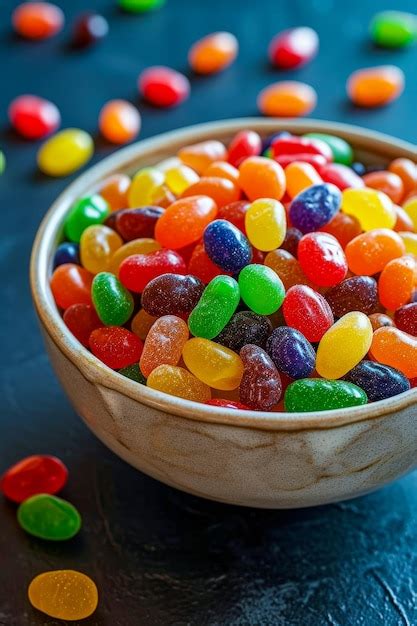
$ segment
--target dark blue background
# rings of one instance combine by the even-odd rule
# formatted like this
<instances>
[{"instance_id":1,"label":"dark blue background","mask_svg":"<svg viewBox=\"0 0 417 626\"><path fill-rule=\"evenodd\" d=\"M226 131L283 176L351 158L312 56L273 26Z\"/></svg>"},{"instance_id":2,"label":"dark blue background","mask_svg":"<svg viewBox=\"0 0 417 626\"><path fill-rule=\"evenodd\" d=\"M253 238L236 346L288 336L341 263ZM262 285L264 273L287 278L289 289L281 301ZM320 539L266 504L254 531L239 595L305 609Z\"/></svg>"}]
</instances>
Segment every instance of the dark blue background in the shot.
<instances>
[{"instance_id":1,"label":"dark blue background","mask_svg":"<svg viewBox=\"0 0 417 626\"><path fill-rule=\"evenodd\" d=\"M35 162L36 146L19 139L7 126L6 109L11 99L24 92L50 97L60 108L64 126L79 126L96 134L97 115L104 101L118 96L137 102L136 76L148 64L168 64L187 72L186 55L191 43L208 32L225 28L237 34L241 48L238 62L223 74L212 78L192 78L192 96L182 107L171 111L155 111L140 102L143 119L142 137L201 121L256 114L256 95L262 87L285 76L307 81L317 89L319 98L314 117L356 123L417 142L417 92L416 83L417 48L402 52L376 51L367 39L367 24L375 11L385 8L416 10L415 0L393 0L391 4L374 0L286 0L170 0L162 11L142 17L120 13L114 0L60 0L68 21L64 32L52 40L35 44L18 39L10 29L10 14L17 2L0 1L0 47L2 74L0 93L1 145L8 158L7 171L0 180L1 213L0 246L1 296L1 402L0 471L18 459L35 452L59 455L70 468L70 481L63 495L77 505L85 520L81 535L65 545L48 544L28 537L16 526L14 506L1 502L0 563L0 624L21 626L57 623L32 610L26 598L26 588L33 575L54 568L77 568L91 575L97 582L101 596L99 610L86 624L117 626L205 624L216 625L417 625L417 478L414 474L375 494L354 501L309 510L281 512L248 510L202 501L170 489L137 472L106 450L77 418L57 384L46 357L31 305L27 276L29 252L37 226L51 202L70 180L51 180L37 173ZM355 110L345 99L344 81L353 69L387 62L398 63L406 72L409 86L401 99L390 107L376 111ZM296 73L282 74L269 68L265 51L272 34L293 25L311 25L320 32L321 54L312 64ZM80 53L68 47L69 25L79 11L94 8L103 12L111 23L108 39L94 49ZM97 161L114 149L98 138Z\"/></svg>"}]
</instances>

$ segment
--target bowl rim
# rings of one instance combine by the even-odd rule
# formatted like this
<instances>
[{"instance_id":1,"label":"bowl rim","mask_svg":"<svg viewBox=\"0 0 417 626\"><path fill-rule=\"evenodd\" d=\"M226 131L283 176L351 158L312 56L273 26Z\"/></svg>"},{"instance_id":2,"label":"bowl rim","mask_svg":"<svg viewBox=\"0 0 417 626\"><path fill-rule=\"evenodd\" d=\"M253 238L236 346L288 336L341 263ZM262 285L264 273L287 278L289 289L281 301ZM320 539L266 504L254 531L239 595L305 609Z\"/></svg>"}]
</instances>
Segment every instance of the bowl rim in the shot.
<instances>
[{"instance_id":1,"label":"bowl rim","mask_svg":"<svg viewBox=\"0 0 417 626\"><path fill-rule=\"evenodd\" d=\"M164 153L160 160L167 158L167 144L171 144L168 152L173 154L181 146L211 138L218 139L248 128L268 134L285 130L300 134L307 132L321 132L337 135L355 143L355 147L375 152L380 156L391 155L394 148L396 156L415 157L416 149L412 144L381 133L353 125L309 119L271 119L253 117L224 120L199 124L163 133L128 146L103 159L76 178L55 200L43 218L34 241L30 263L30 284L35 308L45 331L63 354L67 357L89 382L120 393L146 406L195 421L274 431L293 431L335 428L349 424L376 418L407 408L417 402L417 388L378 402L360 406L319 412L294 413L235 410L192 402L151 389L127 378L110 369L77 341L67 328L53 300L48 278L51 253L62 227L63 218L74 200L105 178L113 174L125 171L149 152L154 160L159 152Z\"/></svg>"}]
</instances>

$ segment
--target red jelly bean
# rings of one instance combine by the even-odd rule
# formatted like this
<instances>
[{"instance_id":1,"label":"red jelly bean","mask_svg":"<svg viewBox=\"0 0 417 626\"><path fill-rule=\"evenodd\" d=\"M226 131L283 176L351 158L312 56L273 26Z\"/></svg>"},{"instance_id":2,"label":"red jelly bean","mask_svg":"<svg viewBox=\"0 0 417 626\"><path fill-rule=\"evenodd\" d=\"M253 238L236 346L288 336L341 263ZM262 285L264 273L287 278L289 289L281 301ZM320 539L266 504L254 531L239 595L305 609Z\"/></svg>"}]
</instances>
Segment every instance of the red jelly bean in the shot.
<instances>
[{"instance_id":1,"label":"red jelly bean","mask_svg":"<svg viewBox=\"0 0 417 626\"><path fill-rule=\"evenodd\" d=\"M140 238L153 238L155 229L156 222L164 212L162 208L149 206L151 207L143 207L136 209L127 209L117 212L115 218L114 227L120 235L125 241L129 241Z\"/></svg>"},{"instance_id":2,"label":"red jelly bean","mask_svg":"<svg viewBox=\"0 0 417 626\"><path fill-rule=\"evenodd\" d=\"M135 334L122 327L111 326L96 329L91 333L89 343L92 353L109 367L113 369L120 369L139 362L143 348L143 343Z\"/></svg>"},{"instance_id":3,"label":"red jelly bean","mask_svg":"<svg viewBox=\"0 0 417 626\"><path fill-rule=\"evenodd\" d=\"M205 404L218 407L230 409L243 410L251 410L249 407L239 402L235 401L217 398L215 398L205 402Z\"/></svg>"},{"instance_id":4,"label":"red jelly bean","mask_svg":"<svg viewBox=\"0 0 417 626\"><path fill-rule=\"evenodd\" d=\"M109 26L107 20L102 15L95 13L89 13L80 16L75 23L73 33L73 42L75 46L82 47L86 47L96 43L106 37L109 30Z\"/></svg>"},{"instance_id":5,"label":"red jelly bean","mask_svg":"<svg viewBox=\"0 0 417 626\"><path fill-rule=\"evenodd\" d=\"M320 286L327 287L335 285L345 278L348 268L346 257L342 248L336 238L326 233L320 232L313 232L307 234L300 240L298 248L298 259L302 269L307 277L314 283Z\"/></svg>"},{"instance_id":6,"label":"red jelly bean","mask_svg":"<svg viewBox=\"0 0 417 626\"><path fill-rule=\"evenodd\" d=\"M320 231L326 232L334 236L338 240L342 247L344 249L350 241L362 233L362 229L358 221L355 217L346 214L339 211L332 219L329 223L322 227Z\"/></svg>"},{"instance_id":7,"label":"red jelly bean","mask_svg":"<svg viewBox=\"0 0 417 626\"><path fill-rule=\"evenodd\" d=\"M56 303L60 308L65 309L74 304L92 304L91 295L91 286L93 278L92 274L82 267L75 264L69 263L58 266L55 270L52 276L50 285Z\"/></svg>"},{"instance_id":8,"label":"red jelly bean","mask_svg":"<svg viewBox=\"0 0 417 626\"><path fill-rule=\"evenodd\" d=\"M12 23L17 33L26 38L36 40L42 40L53 36L59 32L63 26L64 22L64 14L58 6L47 2L24 2L15 9L12 16Z\"/></svg>"},{"instance_id":9,"label":"red jelly bean","mask_svg":"<svg viewBox=\"0 0 417 626\"><path fill-rule=\"evenodd\" d=\"M355 173L350 167L342 164L330 163L320 168L320 174L324 182L331 183L338 187L341 191L348 188L363 188L365 184L362 178Z\"/></svg>"},{"instance_id":10,"label":"red jelly bean","mask_svg":"<svg viewBox=\"0 0 417 626\"><path fill-rule=\"evenodd\" d=\"M197 244L195 247L190 259L188 267L188 272L193 275L199 278L204 284L208 284L212 279L221 274L227 274L208 257L203 244Z\"/></svg>"},{"instance_id":11,"label":"red jelly bean","mask_svg":"<svg viewBox=\"0 0 417 626\"><path fill-rule=\"evenodd\" d=\"M185 274L188 272L183 258L177 252L166 249L147 254L139 254L130 256L121 263L119 270L119 279L126 288L136 293L141 293L150 280L165 273Z\"/></svg>"},{"instance_id":12,"label":"red jelly bean","mask_svg":"<svg viewBox=\"0 0 417 626\"><path fill-rule=\"evenodd\" d=\"M144 70L140 75L138 81L139 90L141 94L147 101L156 106L163 107L169 107L178 105L188 98L190 90L190 84L187 78L182 74L168 67L160 66L153 66Z\"/></svg>"},{"instance_id":13,"label":"red jelly bean","mask_svg":"<svg viewBox=\"0 0 417 626\"><path fill-rule=\"evenodd\" d=\"M327 330L332 326L334 319L332 311L326 299L320 294L311 288L305 285L295 285L288 290L285 297L283 305L283 313L287 325L298 330L311 342L318 342Z\"/></svg>"},{"instance_id":14,"label":"red jelly bean","mask_svg":"<svg viewBox=\"0 0 417 626\"><path fill-rule=\"evenodd\" d=\"M8 109L8 114L10 122L14 128L19 134L28 139L39 139L44 137L55 131L60 126L61 120L58 108L51 102L45 99L31 95L22 95L13 100Z\"/></svg>"},{"instance_id":15,"label":"red jelly bean","mask_svg":"<svg viewBox=\"0 0 417 626\"><path fill-rule=\"evenodd\" d=\"M274 159L276 161L285 169L289 164L295 161L298 161L311 164L319 173L322 167L326 165L328 162L326 158L320 154L296 153L294 154L286 154L275 156Z\"/></svg>"},{"instance_id":16,"label":"red jelly bean","mask_svg":"<svg viewBox=\"0 0 417 626\"><path fill-rule=\"evenodd\" d=\"M260 155L262 147L262 140L257 132L249 130L243 130L238 132L232 140L228 148L228 162L237 168L243 160L251 156L256 156Z\"/></svg>"},{"instance_id":17,"label":"red jelly bean","mask_svg":"<svg viewBox=\"0 0 417 626\"><path fill-rule=\"evenodd\" d=\"M245 216L250 204L249 202L240 200L240 201L233 202L224 206L219 208L217 219L221 219L229 221L245 234L246 234L245 221Z\"/></svg>"},{"instance_id":18,"label":"red jelly bean","mask_svg":"<svg viewBox=\"0 0 417 626\"><path fill-rule=\"evenodd\" d=\"M73 304L65 310L63 317L64 322L72 333L84 346L88 347L89 343L89 339L91 332L97 328L102 327L103 325L96 312L93 306L88 304Z\"/></svg>"},{"instance_id":19,"label":"red jelly bean","mask_svg":"<svg viewBox=\"0 0 417 626\"><path fill-rule=\"evenodd\" d=\"M331 162L333 159L333 155L330 146L320 139L303 137L295 137L279 137L272 141L271 147L273 156L276 157L283 155L293 155L308 154L319 155L325 158L327 162ZM298 157L297 160L301 160Z\"/></svg>"},{"instance_id":20,"label":"red jelly bean","mask_svg":"<svg viewBox=\"0 0 417 626\"><path fill-rule=\"evenodd\" d=\"M68 471L65 465L57 457L46 455L34 455L25 458L9 468L3 475L0 480L0 489L7 498L19 504L31 496L42 493L56 494L63 488L67 481L68 475Z\"/></svg>"},{"instance_id":21,"label":"red jelly bean","mask_svg":"<svg viewBox=\"0 0 417 626\"><path fill-rule=\"evenodd\" d=\"M395 323L397 327L401 330L414 336L417 336L417 303L413 302L400 307L396 310L394 316Z\"/></svg>"},{"instance_id":22,"label":"red jelly bean","mask_svg":"<svg viewBox=\"0 0 417 626\"><path fill-rule=\"evenodd\" d=\"M268 52L271 62L278 67L285 69L291 69L300 67L312 60L317 53L319 46L319 39L316 31L308 27L299 27L286 30L276 35L270 43Z\"/></svg>"}]
</instances>

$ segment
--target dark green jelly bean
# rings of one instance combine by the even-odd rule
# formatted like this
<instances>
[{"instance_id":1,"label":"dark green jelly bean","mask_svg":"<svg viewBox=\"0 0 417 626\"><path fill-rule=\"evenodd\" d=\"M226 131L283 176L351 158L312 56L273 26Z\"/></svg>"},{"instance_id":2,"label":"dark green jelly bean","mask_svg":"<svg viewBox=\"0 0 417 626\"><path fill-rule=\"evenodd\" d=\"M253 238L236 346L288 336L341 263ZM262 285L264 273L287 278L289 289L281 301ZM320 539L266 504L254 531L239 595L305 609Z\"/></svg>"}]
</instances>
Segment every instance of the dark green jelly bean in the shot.
<instances>
[{"instance_id":1,"label":"dark green jelly bean","mask_svg":"<svg viewBox=\"0 0 417 626\"><path fill-rule=\"evenodd\" d=\"M240 273L238 279L241 296L246 305L256 313L262 315L270 315L276 312L281 306L285 296L285 289L281 280L273 270L267 266L258 264L250 264L243 268Z\"/></svg>"},{"instance_id":2,"label":"dark green jelly bean","mask_svg":"<svg viewBox=\"0 0 417 626\"><path fill-rule=\"evenodd\" d=\"M17 513L18 524L28 533L39 538L56 541L68 540L77 534L81 526L81 518L76 508L70 503L65 500L49 494L39 494L26 499L19 507Z\"/></svg>"},{"instance_id":3,"label":"dark green jelly bean","mask_svg":"<svg viewBox=\"0 0 417 626\"><path fill-rule=\"evenodd\" d=\"M239 352L244 345L251 344L264 348L267 340L273 329L272 324L268 317L259 315L251 311L239 311L233 315L231 319L222 331L215 339L215 341L232 350Z\"/></svg>"},{"instance_id":4,"label":"dark green jelly bean","mask_svg":"<svg viewBox=\"0 0 417 626\"><path fill-rule=\"evenodd\" d=\"M118 373L136 382L141 384L146 385L146 378L142 373L138 364L133 364L118 370Z\"/></svg>"},{"instance_id":5,"label":"dark green jelly bean","mask_svg":"<svg viewBox=\"0 0 417 626\"><path fill-rule=\"evenodd\" d=\"M67 238L71 241L80 242L81 236L84 230L91 225L103 223L110 212L109 204L98 194L84 197L75 202L66 218L64 225L64 231Z\"/></svg>"},{"instance_id":6,"label":"dark green jelly bean","mask_svg":"<svg viewBox=\"0 0 417 626\"><path fill-rule=\"evenodd\" d=\"M371 402L382 400L402 393L410 389L410 381L398 370L389 366L370 361L364 360L354 367L344 378L348 381L357 385L363 389Z\"/></svg>"},{"instance_id":7,"label":"dark green jelly bean","mask_svg":"<svg viewBox=\"0 0 417 626\"><path fill-rule=\"evenodd\" d=\"M134 306L134 302L132 294L124 287L120 281L114 274L107 272L101 272L95 276L92 285L92 291L91 291L93 303L100 320L106 325L115 326L121 326L127 322L133 312Z\"/></svg>"},{"instance_id":8,"label":"dark green jelly bean","mask_svg":"<svg viewBox=\"0 0 417 626\"><path fill-rule=\"evenodd\" d=\"M206 287L198 303L189 316L188 323L190 331L194 336L208 339L212 339L219 334L230 320L238 305L240 300L240 293L238 283L233 278L223 275L218 275Z\"/></svg>"},{"instance_id":9,"label":"dark green jelly bean","mask_svg":"<svg viewBox=\"0 0 417 626\"><path fill-rule=\"evenodd\" d=\"M364 390L352 383L342 380L332 380L308 378L295 381L287 387L284 400L286 411L293 412L310 412L331 410L362 405L366 404L368 399Z\"/></svg>"},{"instance_id":10,"label":"dark green jelly bean","mask_svg":"<svg viewBox=\"0 0 417 626\"><path fill-rule=\"evenodd\" d=\"M353 160L354 155L352 147L343 139L333 135L322 133L316 133L312 132L304 135L306 137L319 139L328 144L332 152L334 162L350 166Z\"/></svg>"}]
</instances>

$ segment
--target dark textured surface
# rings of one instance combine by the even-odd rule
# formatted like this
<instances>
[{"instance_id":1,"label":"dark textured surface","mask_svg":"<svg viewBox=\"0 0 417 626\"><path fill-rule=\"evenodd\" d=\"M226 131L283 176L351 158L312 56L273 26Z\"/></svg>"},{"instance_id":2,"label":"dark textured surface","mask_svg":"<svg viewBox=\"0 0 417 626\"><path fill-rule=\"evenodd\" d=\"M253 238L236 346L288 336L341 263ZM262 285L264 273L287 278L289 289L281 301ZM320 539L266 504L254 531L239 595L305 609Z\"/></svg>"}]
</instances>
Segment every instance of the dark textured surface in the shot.
<instances>
[{"instance_id":1,"label":"dark textured surface","mask_svg":"<svg viewBox=\"0 0 417 626\"><path fill-rule=\"evenodd\" d=\"M370 15L383 8L415 9L415 0L397 0L391 3L367 0L262 1L234 0L169 0L164 10L144 18L120 14L112 0L60 0L69 24L78 11L95 8L108 16L111 31L107 40L96 48L82 53L68 47L68 27L58 38L35 45L18 39L10 32L9 15L16 2L0 1L0 49L3 79L0 91L1 146L7 151L8 171L0 180L1 213L1 403L0 470L27 454L39 452L58 454L70 468L70 481L63 495L76 504L84 517L84 529L76 539L64 545L48 544L25 535L16 524L14 506L0 503L0 625L33 626L58 624L33 610L26 600L26 586L34 575L49 569L68 567L83 570L96 580L102 597L96 615L83 623L100 626L231 625L302 625L417 625L417 475L412 475L375 494L350 502L309 510L274 512L240 509L207 502L174 491L133 470L104 448L77 418L57 384L44 351L31 306L27 278L29 251L38 223L50 203L68 183L68 179L48 180L35 171L35 146L19 139L7 129L5 111L11 98L28 91L52 98L61 109L65 126L78 125L94 133L100 105L112 96L136 100L136 75L147 64L168 63L185 70L186 51L194 39L212 30L229 29L238 35L242 47L238 64L219 77L192 79L193 95L181 108L170 112L154 111L143 105L143 137L192 123L219 118L256 114L255 100L258 90L279 76L266 64L265 49L270 37L281 28L304 23L319 29L322 49L317 61L294 75L315 85L320 95L315 117L358 123L413 141L417 141L415 72L417 49L397 53L371 49L365 34ZM397 63L408 72L409 87L405 95L391 107L372 112L355 110L344 99L344 80L353 68L388 62ZM99 139L96 161L112 150Z\"/></svg>"}]
</instances>

